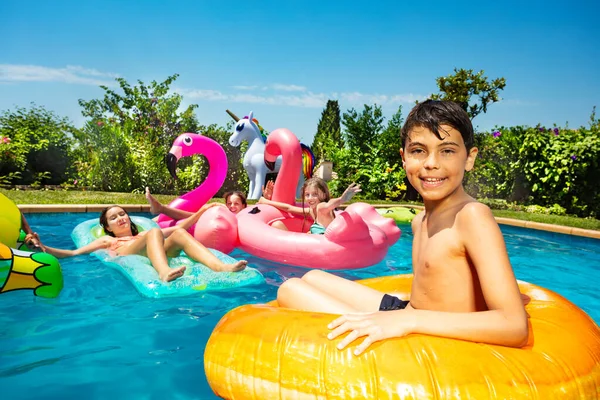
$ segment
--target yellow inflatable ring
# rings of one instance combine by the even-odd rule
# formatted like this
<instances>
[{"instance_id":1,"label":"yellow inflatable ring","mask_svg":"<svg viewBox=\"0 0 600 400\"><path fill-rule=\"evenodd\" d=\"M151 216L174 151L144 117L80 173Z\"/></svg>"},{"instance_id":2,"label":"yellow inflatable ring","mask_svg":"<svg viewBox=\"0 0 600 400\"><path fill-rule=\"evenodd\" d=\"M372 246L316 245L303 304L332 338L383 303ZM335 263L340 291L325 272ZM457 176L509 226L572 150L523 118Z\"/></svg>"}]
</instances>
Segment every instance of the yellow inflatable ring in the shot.
<instances>
[{"instance_id":1,"label":"yellow inflatable ring","mask_svg":"<svg viewBox=\"0 0 600 400\"><path fill-rule=\"evenodd\" d=\"M521 292L531 298L526 308L529 315L530 337L528 345L519 349L423 335L411 335L374 344L365 354L357 357L351 353L360 339L341 352L335 347L339 340L328 341L326 325L334 319L329 315L278 308L275 302L265 305L248 305L236 308L225 315L215 328L207 344L204 361L206 375L211 388L218 396L228 399L320 398L325 399L513 399L594 399L600 397L600 329L586 313L560 295L529 283L519 282ZM412 274L366 280L361 283L382 291L409 294L412 280Z\"/></svg>"},{"instance_id":2,"label":"yellow inflatable ring","mask_svg":"<svg viewBox=\"0 0 600 400\"><path fill-rule=\"evenodd\" d=\"M10 247L16 247L17 241L19 237L21 225L21 216L20 211L16 205L9 199L0 192L0 209L2 210L0 213L0 242Z\"/></svg>"}]
</instances>

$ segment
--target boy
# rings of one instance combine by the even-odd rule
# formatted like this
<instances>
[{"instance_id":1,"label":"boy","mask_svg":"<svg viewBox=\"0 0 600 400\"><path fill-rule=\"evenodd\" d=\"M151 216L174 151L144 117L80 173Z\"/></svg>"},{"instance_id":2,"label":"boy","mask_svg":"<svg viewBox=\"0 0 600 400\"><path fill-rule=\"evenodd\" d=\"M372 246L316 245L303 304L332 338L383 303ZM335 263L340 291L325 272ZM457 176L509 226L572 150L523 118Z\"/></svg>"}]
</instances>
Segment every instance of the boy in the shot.
<instances>
[{"instance_id":1,"label":"boy","mask_svg":"<svg viewBox=\"0 0 600 400\"><path fill-rule=\"evenodd\" d=\"M520 347L527 343L528 335L527 317L507 253L503 237L490 209L467 195L462 186L464 172L472 170L478 150L473 147L473 127L467 114L457 103L429 100L414 106L401 131L403 166L410 182L423 198L425 211L416 216L412 222L413 240L413 281L410 301L406 301L319 270L310 271L300 279L294 277L283 283L278 292L278 301L281 306L320 312L344 314L329 324L329 339L334 339L345 333L349 333L337 346L341 350L358 338L365 337L353 353L358 356L376 341L418 333L507 346Z\"/></svg>"}]
</instances>

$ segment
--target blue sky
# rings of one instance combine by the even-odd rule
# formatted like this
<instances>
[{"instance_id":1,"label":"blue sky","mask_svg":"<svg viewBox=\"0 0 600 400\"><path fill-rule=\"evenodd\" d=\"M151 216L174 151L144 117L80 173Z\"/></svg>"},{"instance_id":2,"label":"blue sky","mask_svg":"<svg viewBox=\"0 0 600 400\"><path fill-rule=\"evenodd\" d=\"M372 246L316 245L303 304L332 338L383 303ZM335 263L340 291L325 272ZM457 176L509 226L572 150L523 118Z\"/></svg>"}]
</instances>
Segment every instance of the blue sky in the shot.
<instances>
[{"instance_id":1,"label":"blue sky","mask_svg":"<svg viewBox=\"0 0 600 400\"><path fill-rule=\"evenodd\" d=\"M71 119L77 127L84 123L77 100L99 98L103 93L98 84L114 84L115 75L131 82L161 80L176 72L181 75L172 87L184 96L185 104L198 103L197 117L204 124L228 122L227 107L242 117L252 110L266 130L287 127L310 145L326 100L338 99L342 112L352 107L361 110L364 104L380 104L388 118L402 105L405 116L417 100L437 91L436 77L451 74L454 68L485 70L487 78L506 77L507 85L500 102L490 106L488 113L473 119L478 130L488 130L497 125L587 125L593 105L600 105L600 7L597 1L422 2L392 1L234 1L53 1L1 0L0 5L0 111L34 102Z\"/></svg>"}]
</instances>

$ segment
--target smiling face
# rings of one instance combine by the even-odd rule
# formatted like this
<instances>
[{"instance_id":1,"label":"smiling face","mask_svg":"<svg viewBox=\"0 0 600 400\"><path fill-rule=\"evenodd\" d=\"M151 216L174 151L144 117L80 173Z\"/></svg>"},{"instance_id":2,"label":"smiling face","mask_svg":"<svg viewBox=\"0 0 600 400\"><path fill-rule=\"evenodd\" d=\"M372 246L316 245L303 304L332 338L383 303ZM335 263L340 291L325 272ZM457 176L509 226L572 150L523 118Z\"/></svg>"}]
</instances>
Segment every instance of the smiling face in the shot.
<instances>
[{"instance_id":1,"label":"smiling face","mask_svg":"<svg viewBox=\"0 0 600 400\"><path fill-rule=\"evenodd\" d=\"M314 207L321 202L327 201L326 198L326 194L319 188L315 185L310 185L305 188L304 193L304 203L311 207Z\"/></svg>"},{"instance_id":2,"label":"smiling face","mask_svg":"<svg viewBox=\"0 0 600 400\"><path fill-rule=\"evenodd\" d=\"M105 214L106 220L105 224L101 219L104 230L108 233L112 233L115 237L132 236L131 222L129 216L126 211L120 207L116 206L107 210Z\"/></svg>"},{"instance_id":3,"label":"smiling face","mask_svg":"<svg viewBox=\"0 0 600 400\"><path fill-rule=\"evenodd\" d=\"M449 125L440 125L440 133L444 139L440 140L431 130L422 126L415 126L410 130L408 139L401 153L408 180L422 196L424 201L437 201L444 200L458 191L462 191L462 183L464 172L472 169L477 153L477 148L471 148L468 153L461 133Z\"/></svg>"},{"instance_id":4,"label":"smiling face","mask_svg":"<svg viewBox=\"0 0 600 400\"><path fill-rule=\"evenodd\" d=\"M231 194L226 200L226 205L229 210L233 213L236 214L246 207L240 196L236 194Z\"/></svg>"}]
</instances>

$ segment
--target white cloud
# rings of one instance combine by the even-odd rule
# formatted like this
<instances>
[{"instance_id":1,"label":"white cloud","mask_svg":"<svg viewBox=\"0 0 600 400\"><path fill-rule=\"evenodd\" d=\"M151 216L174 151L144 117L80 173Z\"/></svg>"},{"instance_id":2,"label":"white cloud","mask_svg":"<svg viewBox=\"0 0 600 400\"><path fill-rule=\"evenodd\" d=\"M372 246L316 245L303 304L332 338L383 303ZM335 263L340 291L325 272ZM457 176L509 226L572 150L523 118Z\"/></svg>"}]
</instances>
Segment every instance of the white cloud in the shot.
<instances>
[{"instance_id":1,"label":"white cloud","mask_svg":"<svg viewBox=\"0 0 600 400\"><path fill-rule=\"evenodd\" d=\"M254 90L258 89L258 86L254 85L252 86L238 85L236 86L232 86L233 89L242 90Z\"/></svg>"},{"instance_id":2,"label":"white cloud","mask_svg":"<svg viewBox=\"0 0 600 400\"><path fill-rule=\"evenodd\" d=\"M253 90L260 90L265 91L269 90L291 92L304 92L308 89L306 87L292 84L282 84L276 83L274 84L261 86L255 85L240 85L232 86L233 89L240 90L248 91Z\"/></svg>"},{"instance_id":3,"label":"white cloud","mask_svg":"<svg viewBox=\"0 0 600 400\"><path fill-rule=\"evenodd\" d=\"M378 94L366 94L357 92L329 93L315 93L307 90L303 87L292 85L283 85L275 84L270 86L258 87L259 86L251 87L246 86L238 87L233 87L246 92L252 90L263 91L267 88L277 88L287 87L290 92L294 86L300 93L293 95L275 93L271 95L250 93L226 93L216 90L204 90L180 88L172 89L188 99L242 103L274 105L283 105L296 107L313 108L320 108L324 106L329 99L339 99L344 102L353 105L371 104L386 105L393 105L402 103L413 104L417 100L423 100L427 97L423 95L405 94L386 95Z\"/></svg>"},{"instance_id":4,"label":"white cloud","mask_svg":"<svg viewBox=\"0 0 600 400\"><path fill-rule=\"evenodd\" d=\"M291 91L304 92L307 90L306 87L297 85L289 84L288 85L284 84L274 84L270 86L273 90L282 91Z\"/></svg>"},{"instance_id":5,"label":"white cloud","mask_svg":"<svg viewBox=\"0 0 600 400\"><path fill-rule=\"evenodd\" d=\"M114 78L119 76L117 74L99 71L95 69L90 69L79 66L68 66L64 68L55 68L32 65L6 64L0 64L0 82L60 82L73 84L114 86L114 81L101 78Z\"/></svg>"}]
</instances>

